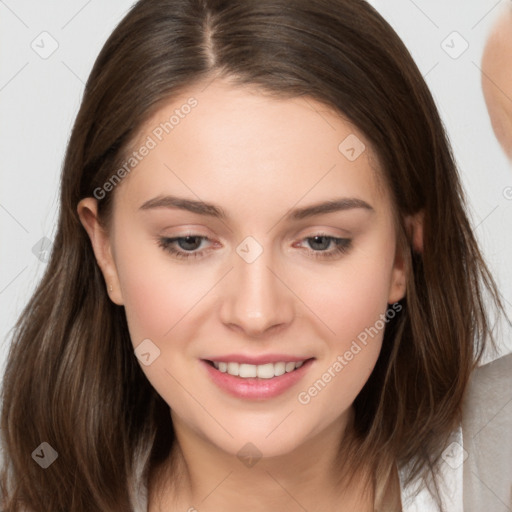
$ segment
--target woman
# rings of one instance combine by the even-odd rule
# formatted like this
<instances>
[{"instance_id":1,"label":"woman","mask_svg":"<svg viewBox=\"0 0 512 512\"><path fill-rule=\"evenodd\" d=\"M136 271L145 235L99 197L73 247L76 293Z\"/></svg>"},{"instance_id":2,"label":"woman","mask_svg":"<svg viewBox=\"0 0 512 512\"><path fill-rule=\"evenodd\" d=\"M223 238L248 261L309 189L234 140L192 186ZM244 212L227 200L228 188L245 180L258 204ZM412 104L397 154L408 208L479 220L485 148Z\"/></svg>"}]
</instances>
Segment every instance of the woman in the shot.
<instances>
[{"instance_id":1,"label":"woman","mask_svg":"<svg viewBox=\"0 0 512 512\"><path fill-rule=\"evenodd\" d=\"M19 322L5 374L2 418L4 511L240 510L405 510L420 509L459 510L446 473L447 460L462 471L462 407L471 374L492 334L483 300L487 293L499 309L500 298L471 232L454 161L432 97L403 43L377 12L362 0L237 2L141 0L133 7L105 44L90 75L68 147L63 172L59 226L47 272Z\"/></svg>"}]
</instances>

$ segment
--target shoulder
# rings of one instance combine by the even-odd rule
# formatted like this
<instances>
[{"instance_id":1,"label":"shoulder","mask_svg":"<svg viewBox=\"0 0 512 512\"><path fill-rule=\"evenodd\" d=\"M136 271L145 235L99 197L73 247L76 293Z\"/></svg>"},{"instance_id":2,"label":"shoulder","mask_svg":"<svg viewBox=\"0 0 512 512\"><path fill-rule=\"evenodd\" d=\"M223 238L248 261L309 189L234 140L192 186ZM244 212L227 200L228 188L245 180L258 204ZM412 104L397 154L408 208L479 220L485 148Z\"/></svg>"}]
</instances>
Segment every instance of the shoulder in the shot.
<instances>
[{"instance_id":1,"label":"shoulder","mask_svg":"<svg viewBox=\"0 0 512 512\"><path fill-rule=\"evenodd\" d=\"M402 468L400 474L403 512L437 512L441 510L449 512L510 512L512 508L512 353L478 368L473 372L464 401L462 424L451 435L439 466L437 485L443 505L442 509L438 507L430 490L426 488L422 481L416 481L405 487L403 483L407 468Z\"/></svg>"},{"instance_id":2,"label":"shoulder","mask_svg":"<svg viewBox=\"0 0 512 512\"><path fill-rule=\"evenodd\" d=\"M511 353L476 369L469 383L463 411L463 419L464 435L475 436L481 433L484 428L492 426L488 423L495 419L501 419L505 421L512 421L512 353Z\"/></svg>"},{"instance_id":3,"label":"shoulder","mask_svg":"<svg viewBox=\"0 0 512 512\"><path fill-rule=\"evenodd\" d=\"M487 510L497 511L509 511L512 506L512 353L476 369L469 384L463 408L463 443L465 460L464 465L464 510L468 512Z\"/></svg>"}]
</instances>

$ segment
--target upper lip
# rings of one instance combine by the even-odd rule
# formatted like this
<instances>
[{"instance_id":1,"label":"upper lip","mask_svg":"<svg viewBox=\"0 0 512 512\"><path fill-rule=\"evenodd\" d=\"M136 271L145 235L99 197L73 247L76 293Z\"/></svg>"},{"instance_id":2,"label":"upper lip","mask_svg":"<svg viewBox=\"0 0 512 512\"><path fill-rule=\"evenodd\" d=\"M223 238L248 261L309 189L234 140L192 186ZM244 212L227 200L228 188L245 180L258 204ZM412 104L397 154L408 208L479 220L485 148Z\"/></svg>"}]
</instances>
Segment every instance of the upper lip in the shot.
<instances>
[{"instance_id":1,"label":"upper lip","mask_svg":"<svg viewBox=\"0 0 512 512\"><path fill-rule=\"evenodd\" d=\"M227 354L229 355L214 356L205 358L206 361L225 362L235 362L254 365L261 365L269 363L286 362L296 362L305 361L313 357L304 357L282 354L271 354L255 356L248 356L240 354Z\"/></svg>"}]
</instances>

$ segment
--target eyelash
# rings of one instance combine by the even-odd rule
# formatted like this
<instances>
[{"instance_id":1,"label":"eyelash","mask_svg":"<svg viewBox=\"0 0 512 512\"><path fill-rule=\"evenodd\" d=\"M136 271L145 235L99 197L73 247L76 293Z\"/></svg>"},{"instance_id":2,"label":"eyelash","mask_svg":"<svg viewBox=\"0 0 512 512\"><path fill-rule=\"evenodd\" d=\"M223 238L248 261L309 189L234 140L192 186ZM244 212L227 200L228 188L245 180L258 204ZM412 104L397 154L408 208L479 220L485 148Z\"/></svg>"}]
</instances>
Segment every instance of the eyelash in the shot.
<instances>
[{"instance_id":1,"label":"eyelash","mask_svg":"<svg viewBox=\"0 0 512 512\"><path fill-rule=\"evenodd\" d=\"M339 255L347 253L351 246L352 239L339 238L320 233L319 233L310 237L306 237L301 240L311 240L315 238L325 238L334 243L335 245L334 249L327 251L316 251L311 249L307 252L315 258L327 260L332 259ZM178 250L172 246L175 242L189 238L208 240L208 237L197 235L186 235L181 237L167 238L159 238L158 245L178 259L189 260L203 257L207 249L201 251L193 252Z\"/></svg>"}]
</instances>

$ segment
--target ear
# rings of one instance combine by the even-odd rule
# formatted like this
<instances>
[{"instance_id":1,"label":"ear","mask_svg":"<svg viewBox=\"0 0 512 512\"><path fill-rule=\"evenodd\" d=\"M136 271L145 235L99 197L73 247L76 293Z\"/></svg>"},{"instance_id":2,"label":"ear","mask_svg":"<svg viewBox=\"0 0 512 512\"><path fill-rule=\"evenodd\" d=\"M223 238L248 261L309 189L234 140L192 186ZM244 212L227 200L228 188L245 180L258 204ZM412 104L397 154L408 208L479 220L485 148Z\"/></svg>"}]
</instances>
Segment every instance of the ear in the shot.
<instances>
[{"instance_id":1,"label":"ear","mask_svg":"<svg viewBox=\"0 0 512 512\"><path fill-rule=\"evenodd\" d=\"M403 249L398 243L394 263L390 290L390 294L388 298L388 304L392 304L404 298L406 293L407 283L407 269ZM424 210L413 215L407 216L404 220L404 224L408 239L415 252L419 253L423 253L423 236Z\"/></svg>"},{"instance_id":2,"label":"ear","mask_svg":"<svg viewBox=\"0 0 512 512\"><path fill-rule=\"evenodd\" d=\"M424 209L415 214L405 217L405 226L408 237L412 244L414 251L418 253L423 253L423 237L424 215Z\"/></svg>"},{"instance_id":3,"label":"ear","mask_svg":"<svg viewBox=\"0 0 512 512\"><path fill-rule=\"evenodd\" d=\"M113 256L110 237L99 220L97 210L97 200L91 197L80 200L77 210L80 220L90 239L97 263L102 272L110 299L117 305L123 305L123 300L117 270Z\"/></svg>"},{"instance_id":4,"label":"ear","mask_svg":"<svg viewBox=\"0 0 512 512\"><path fill-rule=\"evenodd\" d=\"M388 300L388 304L393 304L404 298L406 291L406 266L402 247L398 243L397 245L395 255L395 259L393 267L391 280Z\"/></svg>"}]
</instances>

